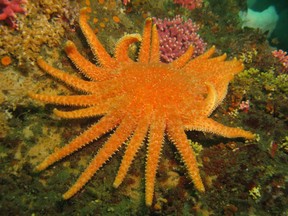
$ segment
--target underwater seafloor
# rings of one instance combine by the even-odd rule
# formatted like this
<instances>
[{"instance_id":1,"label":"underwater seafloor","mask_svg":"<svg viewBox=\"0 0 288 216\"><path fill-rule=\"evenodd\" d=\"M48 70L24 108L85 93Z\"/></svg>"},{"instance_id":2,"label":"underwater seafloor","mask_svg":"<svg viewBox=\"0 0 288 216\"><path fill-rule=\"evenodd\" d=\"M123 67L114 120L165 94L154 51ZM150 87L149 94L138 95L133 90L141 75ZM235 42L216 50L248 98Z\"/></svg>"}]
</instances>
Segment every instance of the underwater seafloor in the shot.
<instances>
[{"instance_id":1,"label":"underwater seafloor","mask_svg":"<svg viewBox=\"0 0 288 216\"><path fill-rule=\"evenodd\" d=\"M278 60L271 55L273 49L266 39L266 34L256 29L243 28L238 13L247 7L245 1L228 0L224 1L206 0L201 8L191 10L176 4L171 0L133 0L126 5L117 0L81 1L31 0L25 6L27 14L17 14L17 28L13 28L1 21L0 59L3 59L0 70L0 215L228 215L288 215L288 99L288 72ZM175 148L166 138L158 169L153 205L149 208L145 206L145 198L144 183L146 146L139 151L122 185L116 190L112 185L124 151L123 147L105 165L75 196L66 201L62 199L62 195L74 182L109 135L104 136L77 152L54 164L40 173L34 171L35 166L57 147L62 146L82 132L98 118L71 120L59 119L53 115L53 109L60 106L47 105L31 100L27 95L28 91L59 95L71 94L73 90L45 73L34 63L38 56L43 56L47 62L62 70L76 74L75 69L63 51L63 45L67 39L74 41L82 54L93 61L93 57L78 24L79 9L85 6L90 6L92 10L90 23L108 52L112 54L116 41L126 33L142 32L143 25L146 17L151 16L158 18L172 18L179 14L185 19L190 18L200 26L199 33L202 39L207 43L207 47L216 46L218 54L227 53L228 58L236 57L244 62L245 70L237 75L230 85L226 99L212 114L212 118L226 125L243 128L257 134L257 140L247 141L240 139L228 139L218 136L194 131L186 133L197 153L197 157L206 192L202 194L196 191L188 176L179 154L175 153ZM11 63L4 61L7 56ZM130 54L135 56L135 51Z\"/></svg>"}]
</instances>

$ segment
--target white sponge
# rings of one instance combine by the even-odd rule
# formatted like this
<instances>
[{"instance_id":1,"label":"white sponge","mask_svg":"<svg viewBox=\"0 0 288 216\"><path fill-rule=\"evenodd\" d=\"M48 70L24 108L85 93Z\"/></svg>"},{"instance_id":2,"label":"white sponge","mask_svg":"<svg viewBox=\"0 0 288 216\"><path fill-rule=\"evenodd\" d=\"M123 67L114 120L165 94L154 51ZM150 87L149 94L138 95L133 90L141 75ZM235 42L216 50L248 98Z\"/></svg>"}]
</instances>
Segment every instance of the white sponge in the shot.
<instances>
[{"instance_id":1,"label":"white sponge","mask_svg":"<svg viewBox=\"0 0 288 216\"><path fill-rule=\"evenodd\" d=\"M265 10L261 12L254 11L248 8L248 11L246 12L240 11L239 14L240 18L242 19L243 23L242 27L245 27L258 28L264 32L268 31L268 37L269 37L275 28L279 17L276 11L274 6L270 6Z\"/></svg>"}]
</instances>

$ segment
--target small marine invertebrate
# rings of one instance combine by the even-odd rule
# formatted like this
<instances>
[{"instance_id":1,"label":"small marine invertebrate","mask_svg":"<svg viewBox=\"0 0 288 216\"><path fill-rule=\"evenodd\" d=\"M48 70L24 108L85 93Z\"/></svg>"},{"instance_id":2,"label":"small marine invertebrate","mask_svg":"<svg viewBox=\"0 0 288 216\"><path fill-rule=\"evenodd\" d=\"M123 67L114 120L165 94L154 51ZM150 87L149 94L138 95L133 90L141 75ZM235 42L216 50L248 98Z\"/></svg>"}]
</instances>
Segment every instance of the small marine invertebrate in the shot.
<instances>
[{"instance_id":1,"label":"small marine invertebrate","mask_svg":"<svg viewBox=\"0 0 288 216\"><path fill-rule=\"evenodd\" d=\"M192 57L196 57L204 52L206 48L206 44L203 40L198 34L199 26L190 19L184 22L181 16L177 15L174 19L170 20L171 19L159 19L153 18L153 21L157 26L158 31L160 39L160 43L161 61L166 62L171 62L179 57L185 53L191 45L194 47L194 51Z\"/></svg>"},{"instance_id":2,"label":"small marine invertebrate","mask_svg":"<svg viewBox=\"0 0 288 216\"><path fill-rule=\"evenodd\" d=\"M248 112L250 108L250 101L248 100L244 101L241 101L240 105L239 106L239 110L244 111L242 112L248 113Z\"/></svg>"},{"instance_id":3,"label":"small marine invertebrate","mask_svg":"<svg viewBox=\"0 0 288 216\"><path fill-rule=\"evenodd\" d=\"M185 130L195 130L208 132L228 137L242 137L248 139L254 138L253 134L238 128L227 127L209 118L214 109L220 104L226 95L229 82L233 79L234 75L244 69L241 62L237 60L225 61L227 55L211 58L215 50L214 46L202 55L192 60L193 48L191 47L179 58L170 64L160 63L159 38L156 25L152 25L152 19L147 19L142 37L138 34L129 34L121 38L116 45L114 57L109 55L87 23L87 9L82 9L80 13L80 27L100 65L98 66L93 64L81 55L71 40L66 43L65 50L68 56L76 66L90 81L84 80L66 73L50 66L42 59L38 59L38 64L44 71L76 89L88 94L65 96L52 96L40 94L28 93L31 98L47 103L85 107L72 111L62 111L55 109L54 113L58 116L65 118L82 118L96 116L103 116L100 120L61 149L56 150L37 166L37 170L41 171L57 161L78 150L109 131L116 128L115 132L102 147L76 182L62 197L68 199L78 192L118 149L126 142L127 147L113 186L118 187L122 182L127 173L138 150L143 143L145 137L149 134L145 177L146 205L151 206L153 199L154 189L157 169L165 136L166 133L178 150L187 168L189 174L196 188L201 192L205 191L199 172L195 155L189 141L186 136ZM141 40L141 46L137 63L128 57L128 52L129 45Z\"/></svg>"},{"instance_id":4,"label":"small marine invertebrate","mask_svg":"<svg viewBox=\"0 0 288 216\"><path fill-rule=\"evenodd\" d=\"M261 187L259 184L258 186L254 186L250 191L249 189L249 195L254 199L252 200L258 201L259 201L259 200L261 197Z\"/></svg>"},{"instance_id":5,"label":"small marine invertebrate","mask_svg":"<svg viewBox=\"0 0 288 216\"><path fill-rule=\"evenodd\" d=\"M10 57L7 55L1 58L1 63L3 66L7 66L11 64L12 60L11 57Z\"/></svg>"},{"instance_id":6,"label":"small marine invertebrate","mask_svg":"<svg viewBox=\"0 0 288 216\"><path fill-rule=\"evenodd\" d=\"M188 8L186 9L192 10L196 8L201 8L203 4L203 0L174 0L175 5L176 4L180 4L183 7Z\"/></svg>"},{"instance_id":7,"label":"small marine invertebrate","mask_svg":"<svg viewBox=\"0 0 288 216\"><path fill-rule=\"evenodd\" d=\"M25 9L22 6L22 5L27 3L27 0L0 0L0 20L5 20L7 24L14 28L17 27L16 22L16 13L25 13Z\"/></svg>"},{"instance_id":8,"label":"small marine invertebrate","mask_svg":"<svg viewBox=\"0 0 288 216\"><path fill-rule=\"evenodd\" d=\"M113 16L112 18L115 23L119 23L120 22L120 18L117 16Z\"/></svg>"},{"instance_id":9,"label":"small marine invertebrate","mask_svg":"<svg viewBox=\"0 0 288 216\"><path fill-rule=\"evenodd\" d=\"M279 147L279 144L274 140L272 141L271 142L270 147L270 151L269 152L271 157L274 158Z\"/></svg>"},{"instance_id":10,"label":"small marine invertebrate","mask_svg":"<svg viewBox=\"0 0 288 216\"><path fill-rule=\"evenodd\" d=\"M122 0L123 4L126 5L131 1L129 0Z\"/></svg>"},{"instance_id":11,"label":"small marine invertebrate","mask_svg":"<svg viewBox=\"0 0 288 216\"><path fill-rule=\"evenodd\" d=\"M245 63L252 63L254 58L258 55L258 51L254 48L250 51L244 50L246 51L242 52L239 58L239 60L240 60Z\"/></svg>"}]
</instances>

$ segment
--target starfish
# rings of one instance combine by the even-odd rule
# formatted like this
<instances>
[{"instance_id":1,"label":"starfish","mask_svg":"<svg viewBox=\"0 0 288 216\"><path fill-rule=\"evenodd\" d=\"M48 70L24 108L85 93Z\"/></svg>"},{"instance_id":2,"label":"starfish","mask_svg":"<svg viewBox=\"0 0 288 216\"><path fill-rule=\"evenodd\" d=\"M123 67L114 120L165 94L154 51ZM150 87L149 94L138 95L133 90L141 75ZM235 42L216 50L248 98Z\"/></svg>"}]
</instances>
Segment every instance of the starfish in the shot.
<instances>
[{"instance_id":1,"label":"starfish","mask_svg":"<svg viewBox=\"0 0 288 216\"><path fill-rule=\"evenodd\" d=\"M57 96L29 93L31 98L47 103L74 106L80 107L72 111L63 111L55 109L54 114L60 117L70 119L98 116L102 118L65 146L56 150L37 166L36 170L40 171L44 169L95 140L109 131L116 129L112 135L100 149L82 174L62 197L67 200L77 193L123 144L128 143L113 185L116 189L123 181L139 149L143 145L145 137L148 136L145 179L145 198L147 206L152 206L156 174L165 135L171 140L180 154L191 178L197 190L204 193L205 189L199 171L195 155L185 133L186 129L207 132L230 138L241 137L252 140L255 136L250 132L237 128L228 127L209 118L214 109L222 102L226 95L229 82L233 79L234 75L243 70L243 64L236 59L225 61L226 54L216 57L211 57L215 51L214 46L200 56L191 60L193 52L192 46L183 55L171 63L167 64L160 62L159 43L159 38L156 25L152 25L152 19L148 18L145 23L143 35L135 34L129 34L124 36L117 42L115 50L114 57L111 57L100 42L87 22L88 18L88 8L83 8L80 13L79 21L81 29L98 61L96 65L84 58L79 52L73 42L67 41L65 47L67 55L79 70L88 79L82 79L55 68L46 63L42 58L37 59L38 65L47 73L83 93L78 95ZM128 55L129 46L133 43L142 41L137 61L133 61Z\"/></svg>"}]
</instances>

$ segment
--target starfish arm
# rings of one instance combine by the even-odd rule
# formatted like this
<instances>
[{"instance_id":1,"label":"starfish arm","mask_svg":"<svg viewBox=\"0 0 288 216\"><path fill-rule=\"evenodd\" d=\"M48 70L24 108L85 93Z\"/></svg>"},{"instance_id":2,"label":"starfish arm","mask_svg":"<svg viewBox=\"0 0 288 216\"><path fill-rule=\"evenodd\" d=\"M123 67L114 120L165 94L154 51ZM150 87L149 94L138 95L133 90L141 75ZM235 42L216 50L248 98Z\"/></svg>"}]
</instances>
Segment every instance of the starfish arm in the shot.
<instances>
[{"instance_id":1,"label":"starfish arm","mask_svg":"<svg viewBox=\"0 0 288 216\"><path fill-rule=\"evenodd\" d=\"M200 79L214 83L224 82L221 80L227 80L227 76L229 81L233 80L234 75L240 72L244 69L244 66L242 62L236 59L235 59L228 61L220 61L218 60L214 61L215 57L210 59L205 59L197 61L193 62L195 60L192 60L187 64L183 67L183 71L191 76L197 76L199 80ZM215 58L223 58L223 56L219 56Z\"/></svg>"},{"instance_id":2,"label":"starfish arm","mask_svg":"<svg viewBox=\"0 0 288 216\"><path fill-rule=\"evenodd\" d=\"M73 42L68 40L65 45L65 51L68 56L77 68L79 70L86 76L91 79L95 81L100 81L105 80L111 78L112 75L109 72L109 70L98 67L89 61L84 58L78 51L74 43Z\"/></svg>"},{"instance_id":3,"label":"starfish arm","mask_svg":"<svg viewBox=\"0 0 288 216\"><path fill-rule=\"evenodd\" d=\"M50 95L36 94L30 92L29 91L28 96L39 101L46 103L57 104L62 105L66 105L85 106L92 106L98 104L101 97L97 95L79 95L59 96L54 96Z\"/></svg>"},{"instance_id":4,"label":"starfish arm","mask_svg":"<svg viewBox=\"0 0 288 216\"><path fill-rule=\"evenodd\" d=\"M218 62L217 65L218 63L219 67L220 68L216 67L217 70L214 72L216 72L215 76L222 76L227 74L227 75L231 77L231 81L233 77L233 75L237 74L243 70L244 69L244 65L241 61L236 58L231 59L233 60ZM215 63L213 63L213 59L211 59L207 60L212 62L210 63L207 64L215 65Z\"/></svg>"},{"instance_id":5,"label":"starfish arm","mask_svg":"<svg viewBox=\"0 0 288 216\"><path fill-rule=\"evenodd\" d=\"M98 152L94 158L90 163L83 173L81 175L76 182L63 196L64 199L68 199L70 198L75 194L83 187L102 166L120 147L127 139L133 131L134 127L134 125L133 121L129 118L125 118L120 124L119 126L115 132Z\"/></svg>"},{"instance_id":6,"label":"starfish arm","mask_svg":"<svg viewBox=\"0 0 288 216\"><path fill-rule=\"evenodd\" d=\"M215 108L223 101L227 94L228 90L229 81L228 80L230 79L225 79L227 80L221 80L224 82L216 82L218 83L213 85L216 91L217 95L217 99L215 103ZM211 111L210 115L212 113Z\"/></svg>"},{"instance_id":7,"label":"starfish arm","mask_svg":"<svg viewBox=\"0 0 288 216\"><path fill-rule=\"evenodd\" d=\"M88 14L87 16L88 8L84 8L80 10L80 16L79 21L80 27L87 41L90 46L93 53L98 60L100 65L101 65L107 68L115 68L117 63L108 53L98 39L91 28L88 24L87 19L88 21Z\"/></svg>"},{"instance_id":8,"label":"starfish arm","mask_svg":"<svg viewBox=\"0 0 288 216\"><path fill-rule=\"evenodd\" d=\"M129 34L124 36L117 42L115 50L115 58L117 62L131 62L133 61L129 58L128 53L129 46L133 43L140 41L141 41L141 35L139 34Z\"/></svg>"},{"instance_id":9,"label":"starfish arm","mask_svg":"<svg viewBox=\"0 0 288 216\"><path fill-rule=\"evenodd\" d=\"M212 61L216 62L220 62L225 61L226 57L227 59L227 55L225 52L223 55L209 59Z\"/></svg>"},{"instance_id":10,"label":"starfish arm","mask_svg":"<svg viewBox=\"0 0 288 216\"><path fill-rule=\"evenodd\" d=\"M210 58L215 52L216 50L216 48L213 44L213 46L201 55L190 61L190 62L197 61L201 59L201 60Z\"/></svg>"},{"instance_id":11,"label":"starfish arm","mask_svg":"<svg viewBox=\"0 0 288 216\"><path fill-rule=\"evenodd\" d=\"M159 119L151 123L149 134L149 141L148 148L146 165L145 180L145 191L146 203L147 207L152 205L154 191L156 174L158 166L159 159L162 146L164 137L165 123L163 119Z\"/></svg>"},{"instance_id":12,"label":"starfish arm","mask_svg":"<svg viewBox=\"0 0 288 216\"><path fill-rule=\"evenodd\" d=\"M142 39L142 41L139 54L138 57L138 62L147 63L149 62L150 52L151 34L152 20L151 18L147 18L145 24Z\"/></svg>"},{"instance_id":13,"label":"starfish arm","mask_svg":"<svg viewBox=\"0 0 288 216\"><path fill-rule=\"evenodd\" d=\"M82 108L84 109L79 109L71 111L62 111L55 108L53 111L56 116L63 118L69 119L80 118L84 118L89 117L98 116L106 114L110 112L112 112L112 110L119 106L119 102L122 102L123 97L118 97L116 98L111 98L106 100L98 101L100 102L96 104L98 105L92 105L92 107Z\"/></svg>"},{"instance_id":14,"label":"starfish arm","mask_svg":"<svg viewBox=\"0 0 288 216\"><path fill-rule=\"evenodd\" d=\"M242 137L246 139L254 139L255 137L251 132L243 130L244 129L230 127L223 125L217 122L210 118L201 117L193 119L190 123L186 124L185 125L185 129L188 130L195 130L212 133L223 136L224 137L231 138Z\"/></svg>"},{"instance_id":15,"label":"starfish arm","mask_svg":"<svg viewBox=\"0 0 288 216\"><path fill-rule=\"evenodd\" d=\"M119 169L113 185L116 188L122 183L135 156L142 144L148 130L149 124L149 122L147 118L142 118L144 119L141 119L133 135L133 136L128 144Z\"/></svg>"},{"instance_id":16,"label":"starfish arm","mask_svg":"<svg viewBox=\"0 0 288 216\"><path fill-rule=\"evenodd\" d=\"M152 28L152 34L151 49L150 54L151 52L150 61L150 62L155 63L159 63L160 61L160 46L159 35L157 30L157 26L154 24Z\"/></svg>"},{"instance_id":17,"label":"starfish arm","mask_svg":"<svg viewBox=\"0 0 288 216\"><path fill-rule=\"evenodd\" d=\"M107 113L107 111L109 108L110 107L106 105L104 106L99 105L101 106L95 106L81 109L77 110L69 111L63 111L56 109L53 110L53 113L59 117L68 119L83 118L97 116L103 115Z\"/></svg>"},{"instance_id":18,"label":"starfish arm","mask_svg":"<svg viewBox=\"0 0 288 216\"><path fill-rule=\"evenodd\" d=\"M0 20L2 21L2 20L6 20L8 16L8 14L7 13L5 13L2 11L0 15ZM7 8L7 7L6 7ZM6 10L7 10L7 9ZM14 13L14 12L13 12Z\"/></svg>"},{"instance_id":19,"label":"starfish arm","mask_svg":"<svg viewBox=\"0 0 288 216\"><path fill-rule=\"evenodd\" d=\"M204 105L205 105L203 111L202 111L205 116L209 116L214 110L217 106L217 93L215 87L210 83L206 83L207 88L208 90Z\"/></svg>"},{"instance_id":20,"label":"starfish arm","mask_svg":"<svg viewBox=\"0 0 288 216\"><path fill-rule=\"evenodd\" d=\"M211 48L201 55L191 60L185 65L183 69L186 71L191 71L192 69L195 70L194 67L199 65L200 64L206 63L205 60L206 60L212 56L215 52L216 49L215 46L212 46ZM203 67L201 67L201 68L203 72Z\"/></svg>"},{"instance_id":21,"label":"starfish arm","mask_svg":"<svg viewBox=\"0 0 288 216\"><path fill-rule=\"evenodd\" d=\"M87 130L79 136L77 137L71 142L60 149L57 150L46 158L45 160L36 167L36 170L41 171L45 169L49 166L65 157L78 150L89 143L90 142L97 139L102 135L106 133L115 127L116 127L119 122L119 118L111 116L105 116L97 123L93 125Z\"/></svg>"},{"instance_id":22,"label":"starfish arm","mask_svg":"<svg viewBox=\"0 0 288 216\"><path fill-rule=\"evenodd\" d=\"M243 70L244 67L242 63L236 59L230 60L232 61L213 62L213 58L211 59L203 60L198 62L193 65L189 63L184 66L182 70L188 76L192 78L197 76L198 82L205 82L213 84L216 90L217 94L217 99L216 106L222 102L226 95L229 82L233 79L236 74ZM224 56L222 57L220 56L219 58L224 58Z\"/></svg>"},{"instance_id":23,"label":"starfish arm","mask_svg":"<svg viewBox=\"0 0 288 216\"><path fill-rule=\"evenodd\" d=\"M170 62L171 67L174 67L179 69L183 67L191 58L191 55L192 57L194 51L194 47L193 46L189 46L188 50L181 56L178 59L174 60L171 64Z\"/></svg>"},{"instance_id":24,"label":"starfish arm","mask_svg":"<svg viewBox=\"0 0 288 216\"><path fill-rule=\"evenodd\" d=\"M94 92L97 90L97 86L95 83L87 81L85 81L75 76L70 75L66 73L51 66L45 62L42 58L38 58L37 62L41 69L42 69L47 73L56 78L73 87L73 88L86 92L90 92L88 93Z\"/></svg>"},{"instance_id":25,"label":"starfish arm","mask_svg":"<svg viewBox=\"0 0 288 216\"><path fill-rule=\"evenodd\" d=\"M183 128L177 119L173 122L171 118L167 126L167 130L169 138L170 138L176 147L181 156L188 171L189 175L193 182L197 190L201 192L205 192L205 190L200 174L195 154L191 146L190 145Z\"/></svg>"},{"instance_id":26,"label":"starfish arm","mask_svg":"<svg viewBox=\"0 0 288 216\"><path fill-rule=\"evenodd\" d=\"M92 94L99 95L99 100L102 101L117 97L119 98L122 96L120 95L126 94L122 85L119 85L119 79L115 78L113 78L108 80L107 80L97 83L99 91Z\"/></svg>"},{"instance_id":27,"label":"starfish arm","mask_svg":"<svg viewBox=\"0 0 288 216\"><path fill-rule=\"evenodd\" d=\"M212 83L214 86L216 90L217 94L217 100L216 105L219 105L224 99L227 93L229 82L234 78L235 74L239 73L240 72L244 69L244 65L239 61L235 59L231 61L222 62L223 66L224 67L220 66L218 69L214 69L216 68L210 70L214 75L214 77L210 76L206 77L206 81Z\"/></svg>"},{"instance_id":28,"label":"starfish arm","mask_svg":"<svg viewBox=\"0 0 288 216\"><path fill-rule=\"evenodd\" d=\"M219 67L219 69L218 70L214 70L213 72L215 76L213 77L211 76L207 77L207 82L213 83L215 87L217 94L217 100L216 104L219 105L224 99L227 93L228 86L230 81L234 78L235 74L236 74L240 72L244 69L244 67L243 63L239 61L236 58L230 61L226 61L222 63L223 67Z\"/></svg>"}]
</instances>

